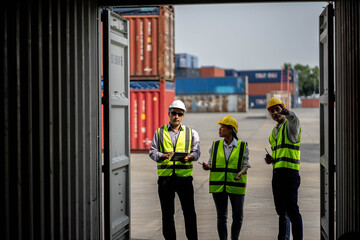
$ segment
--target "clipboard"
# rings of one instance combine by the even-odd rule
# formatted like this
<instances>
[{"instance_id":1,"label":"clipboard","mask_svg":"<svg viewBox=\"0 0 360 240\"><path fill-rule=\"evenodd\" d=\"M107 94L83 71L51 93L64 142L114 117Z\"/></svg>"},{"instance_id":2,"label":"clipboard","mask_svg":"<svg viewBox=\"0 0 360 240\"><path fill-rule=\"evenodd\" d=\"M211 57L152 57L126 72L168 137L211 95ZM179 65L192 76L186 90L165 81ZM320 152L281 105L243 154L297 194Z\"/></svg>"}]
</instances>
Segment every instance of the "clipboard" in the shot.
<instances>
[{"instance_id":1,"label":"clipboard","mask_svg":"<svg viewBox=\"0 0 360 240\"><path fill-rule=\"evenodd\" d=\"M175 152L171 158L170 161L183 161L184 157L188 156L189 154L190 153L180 152Z\"/></svg>"}]
</instances>

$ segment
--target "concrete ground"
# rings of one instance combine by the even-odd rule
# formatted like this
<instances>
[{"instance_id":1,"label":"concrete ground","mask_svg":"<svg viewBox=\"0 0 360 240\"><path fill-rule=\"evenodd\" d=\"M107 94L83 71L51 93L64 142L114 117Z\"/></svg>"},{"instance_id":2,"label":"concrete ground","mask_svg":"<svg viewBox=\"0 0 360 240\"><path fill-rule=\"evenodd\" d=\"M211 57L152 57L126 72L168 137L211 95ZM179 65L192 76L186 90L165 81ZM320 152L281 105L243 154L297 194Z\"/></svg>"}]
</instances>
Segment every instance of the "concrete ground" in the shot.
<instances>
[{"instance_id":1,"label":"concrete ground","mask_svg":"<svg viewBox=\"0 0 360 240\"><path fill-rule=\"evenodd\" d=\"M239 122L239 139L247 141L249 146L251 167L248 171L248 181L244 207L244 220L239 239L264 240L277 239L278 218L274 206L271 187L272 167L264 163L265 147L269 150L268 136L275 124L274 120L265 118L265 110L252 110L247 113L186 113L183 123L198 131L201 141L201 155L199 162L208 161L210 148L212 141L219 139L217 122L227 115L233 115ZM320 239L320 178L319 155L319 108L304 109L294 109L301 122L302 131L300 172L301 178L301 185L299 189L299 205L303 220L305 240ZM145 154L131 154L131 236L132 240L149 239L164 239L162 235L160 202L157 193L157 179L156 164ZM218 239L217 235L215 206L212 197L208 192L208 172L203 170L199 164L194 164L194 184L199 240L205 240ZM180 203L176 196L176 212L175 216L177 235L178 240L185 239L184 222ZM229 203L228 231L232 222L231 215L231 204Z\"/></svg>"}]
</instances>

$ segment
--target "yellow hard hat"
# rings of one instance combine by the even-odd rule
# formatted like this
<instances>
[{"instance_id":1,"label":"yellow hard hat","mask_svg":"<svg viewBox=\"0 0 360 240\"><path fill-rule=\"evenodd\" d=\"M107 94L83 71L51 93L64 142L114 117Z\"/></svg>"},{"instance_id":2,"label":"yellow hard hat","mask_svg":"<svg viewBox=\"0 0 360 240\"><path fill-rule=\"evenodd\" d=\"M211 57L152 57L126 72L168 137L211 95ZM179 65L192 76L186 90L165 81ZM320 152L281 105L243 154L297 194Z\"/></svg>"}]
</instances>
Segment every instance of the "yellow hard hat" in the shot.
<instances>
[{"instance_id":1,"label":"yellow hard hat","mask_svg":"<svg viewBox=\"0 0 360 240\"><path fill-rule=\"evenodd\" d=\"M267 110L272 107L276 105L283 105L284 109L285 107L284 101L283 103L279 98L273 97L268 101L267 106Z\"/></svg>"},{"instance_id":2,"label":"yellow hard hat","mask_svg":"<svg viewBox=\"0 0 360 240\"><path fill-rule=\"evenodd\" d=\"M216 123L219 124L229 125L233 127L234 127L234 128L237 134L238 130L238 123L234 117L230 116L227 116L225 117L219 122Z\"/></svg>"}]
</instances>

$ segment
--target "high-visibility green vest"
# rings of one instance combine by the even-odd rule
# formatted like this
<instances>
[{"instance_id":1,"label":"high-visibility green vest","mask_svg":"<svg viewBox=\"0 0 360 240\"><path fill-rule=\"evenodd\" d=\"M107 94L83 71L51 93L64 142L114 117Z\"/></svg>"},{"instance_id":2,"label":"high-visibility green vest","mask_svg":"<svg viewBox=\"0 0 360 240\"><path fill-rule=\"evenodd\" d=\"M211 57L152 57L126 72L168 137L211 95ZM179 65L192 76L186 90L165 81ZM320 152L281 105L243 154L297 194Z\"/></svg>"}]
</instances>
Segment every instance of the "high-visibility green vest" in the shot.
<instances>
[{"instance_id":1,"label":"high-visibility green vest","mask_svg":"<svg viewBox=\"0 0 360 240\"><path fill-rule=\"evenodd\" d=\"M192 136L192 132L191 128L182 125L175 147L173 146L168 129L167 125L157 128L159 139L160 152L164 153L173 152L185 152L190 154L191 150ZM170 159L166 159L163 161L157 163L158 176L171 176L175 173L179 177L187 177L192 176L192 172L193 166L191 161L184 163L177 161L170 161Z\"/></svg>"},{"instance_id":2,"label":"high-visibility green vest","mask_svg":"<svg viewBox=\"0 0 360 240\"><path fill-rule=\"evenodd\" d=\"M280 129L278 133L277 137L275 137L275 132L276 126L270 135L269 140L272 150L272 157L274 161L273 166L274 169L281 168L287 168L295 170L299 170L300 164L300 150L301 128L300 130L298 140L295 144L288 139L287 132L287 120L285 120Z\"/></svg>"},{"instance_id":3,"label":"high-visibility green vest","mask_svg":"<svg viewBox=\"0 0 360 240\"><path fill-rule=\"evenodd\" d=\"M240 180L236 181L234 179L241 170L243 166L243 162L245 150L247 143L239 140L237 142L237 147L234 147L227 162L225 158L224 147L223 143L224 139L219 141L213 142L211 161L210 177L209 184L209 193L216 193L225 191L228 193L243 195L245 195L247 178L247 174L242 174Z\"/></svg>"}]
</instances>

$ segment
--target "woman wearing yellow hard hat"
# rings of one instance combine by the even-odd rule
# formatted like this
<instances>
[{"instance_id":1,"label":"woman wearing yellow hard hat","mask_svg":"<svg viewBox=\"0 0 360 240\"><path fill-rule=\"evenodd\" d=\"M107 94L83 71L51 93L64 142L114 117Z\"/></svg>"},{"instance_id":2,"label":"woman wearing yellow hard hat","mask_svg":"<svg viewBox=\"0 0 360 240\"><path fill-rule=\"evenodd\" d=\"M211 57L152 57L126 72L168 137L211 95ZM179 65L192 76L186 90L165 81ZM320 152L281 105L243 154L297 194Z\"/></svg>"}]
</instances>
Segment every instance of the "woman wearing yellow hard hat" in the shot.
<instances>
[{"instance_id":1,"label":"woman wearing yellow hard hat","mask_svg":"<svg viewBox=\"0 0 360 240\"><path fill-rule=\"evenodd\" d=\"M219 132L219 136L223 138L222 140L214 141L210 150L210 158L207 164L203 162L203 170L210 170L209 183L209 192L212 193L216 208L217 214L217 225L218 235L220 240L227 240L227 234L228 197L229 198L232 206L232 213L231 240L238 240L243 220L243 209L247 177L247 170L250 166L248 160L249 152L247 143L238 139L237 135L238 129L238 124L235 118L231 116L226 116L219 122L216 123L220 125Z\"/></svg>"}]
</instances>

